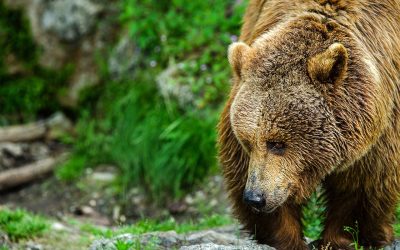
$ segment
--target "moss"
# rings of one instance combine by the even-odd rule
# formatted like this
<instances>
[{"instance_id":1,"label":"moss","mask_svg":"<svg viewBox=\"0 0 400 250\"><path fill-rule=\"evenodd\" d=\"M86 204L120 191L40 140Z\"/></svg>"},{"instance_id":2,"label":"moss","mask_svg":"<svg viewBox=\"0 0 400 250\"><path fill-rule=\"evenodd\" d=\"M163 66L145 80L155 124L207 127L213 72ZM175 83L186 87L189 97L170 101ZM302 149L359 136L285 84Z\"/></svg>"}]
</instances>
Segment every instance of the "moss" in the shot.
<instances>
[{"instance_id":1,"label":"moss","mask_svg":"<svg viewBox=\"0 0 400 250\"><path fill-rule=\"evenodd\" d=\"M68 77L71 67L68 67L60 71L50 70L44 68L39 65L38 61L40 50L33 40L29 22L25 17L21 10L12 10L8 9L0 1L0 97L0 105L2 109L0 116L0 120L2 124L7 123L23 122L38 118L38 116L51 113L60 108L58 103L57 98ZM23 72L11 74L7 71L7 63L6 59L11 56L14 57L19 64L23 67Z\"/></svg>"}]
</instances>

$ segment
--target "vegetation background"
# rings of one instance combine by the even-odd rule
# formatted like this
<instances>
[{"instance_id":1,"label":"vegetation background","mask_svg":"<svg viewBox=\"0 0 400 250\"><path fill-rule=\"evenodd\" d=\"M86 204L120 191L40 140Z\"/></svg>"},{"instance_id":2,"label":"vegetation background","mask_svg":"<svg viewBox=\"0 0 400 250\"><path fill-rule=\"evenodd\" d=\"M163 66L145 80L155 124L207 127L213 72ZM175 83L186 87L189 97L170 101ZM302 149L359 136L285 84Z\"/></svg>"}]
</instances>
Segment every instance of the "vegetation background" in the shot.
<instances>
[{"instance_id":1,"label":"vegetation background","mask_svg":"<svg viewBox=\"0 0 400 250\"><path fill-rule=\"evenodd\" d=\"M87 173L105 164L115 166L117 176L111 184L112 194L122 207L129 207L129 194L134 188L144 194L148 207L164 207L183 200L193 191L208 185L208 177L220 175L216 156L216 126L219 113L230 88L230 70L226 57L226 50L229 44L237 40L247 1L222 0L194 1L125 0L103 1L76 0L69 2L84 14L79 14L76 21L69 19L68 4L63 5L60 1L37 1L41 6L34 6L28 1L4 1L0 1L0 123L2 127L33 122L47 118L56 112L63 112L73 124L73 131L59 135L55 140L71 152L69 159L55 170L56 182L94 192L85 183L84 178ZM204 203L198 205L197 217L188 216L177 222L171 212L153 218L137 216L130 221L134 226L100 230L93 224L70 222L91 235L109 237L121 232L145 233L149 231L174 229L180 232L234 223L224 210L208 208ZM42 236L54 219L43 213L41 217L33 216L29 211L13 208L0 209L0 231L8 235L11 242ZM323 195L316 193L304 210L305 235L316 239L320 232L323 219ZM43 41L46 36L57 41L55 48L48 49ZM38 8L39 23L31 18L34 7ZM46 18L50 18L56 15L54 23L46 24ZM82 60L89 60L91 66L82 67ZM78 78L88 72L92 72L89 78ZM60 48L65 55L61 59L57 56ZM86 24L79 23L85 17L89 18ZM69 33L68 24L75 33ZM98 46L100 40L105 42Z\"/></svg>"}]
</instances>

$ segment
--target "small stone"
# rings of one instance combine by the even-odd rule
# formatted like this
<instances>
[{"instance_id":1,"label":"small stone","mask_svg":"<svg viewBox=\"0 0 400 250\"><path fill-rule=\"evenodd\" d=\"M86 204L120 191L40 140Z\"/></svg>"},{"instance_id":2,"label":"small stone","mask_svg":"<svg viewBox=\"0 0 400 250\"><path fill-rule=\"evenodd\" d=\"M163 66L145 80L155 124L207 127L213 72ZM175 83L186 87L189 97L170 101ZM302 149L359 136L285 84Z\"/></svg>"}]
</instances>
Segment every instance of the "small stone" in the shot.
<instances>
[{"instance_id":1,"label":"small stone","mask_svg":"<svg viewBox=\"0 0 400 250\"><path fill-rule=\"evenodd\" d=\"M84 216L89 216L94 214L95 212L93 208L89 206L80 206L82 207L78 207L74 209L74 213L77 215Z\"/></svg>"},{"instance_id":2,"label":"small stone","mask_svg":"<svg viewBox=\"0 0 400 250\"><path fill-rule=\"evenodd\" d=\"M142 203L144 199L142 196L136 196L132 198L132 202L137 205Z\"/></svg>"},{"instance_id":3,"label":"small stone","mask_svg":"<svg viewBox=\"0 0 400 250\"><path fill-rule=\"evenodd\" d=\"M214 207L218 204L218 201L216 199L212 199L209 204L209 206Z\"/></svg>"},{"instance_id":4,"label":"small stone","mask_svg":"<svg viewBox=\"0 0 400 250\"><path fill-rule=\"evenodd\" d=\"M194 202L194 200L192 196L191 195L187 195L185 198L185 201L188 205L192 205Z\"/></svg>"},{"instance_id":5,"label":"small stone","mask_svg":"<svg viewBox=\"0 0 400 250\"><path fill-rule=\"evenodd\" d=\"M126 216L124 215L122 215L119 217L119 221L123 223L126 222Z\"/></svg>"},{"instance_id":6,"label":"small stone","mask_svg":"<svg viewBox=\"0 0 400 250\"><path fill-rule=\"evenodd\" d=\"M173 214L180 214L184 213L187 209L188 207L186 203L184 202L175 202L171 204L168 207L170 213Z\"/></svg>"},{"instance_id":7,"label":"small stone","mask_svg":"<svg viewBox=\"0 0 400 250\"><path fill-rule=\"evenodd\" d=\"M206 244L188 246L184 246L179 249L182 250L275 250L275 248L270 247L266 245L258 245L253 243L245 245L237 246L232 245L228 246L210 243Z\"/></svg>"},{"instance_id":8,"label":"small stone","mask_svg":"<svg viewBox=\"0 0 400 250\"><path fill-rule=\"evenodd\" d=\"M202 191L197 191L195 194L195 200L198 201L202 201L206 199L206 196L204 192Z\"/></svg>"},{"instance_id":9,"label":"small stone","mask_svg":"<svg viewBox=\"0 0 400 250\"><path fill-rule=\"evenodd\" d=\"M48 128L49 132L47 134L47 138L50 139L56 139L62 137L63 135L72 133L73 129L73 125L71 121L62 113L58 112L54 114L46 121Z\"/></svg>"},{"instance_id":10,"label":"small stone","mask_svg":"<svg viewBox=\"0 0 400 250\"><path fill-rule=\"evenodd\" d=\"M0 151L4 152L14 157L18 157L23 155L24 151L24 146L23 144L13 143L0 143Z\"/></svg>"},{"instance_id":11,"label":"small stone","mask_svg":"<svg viewBox=\"0 0 400 250\"><path fill-rule=\"evenodd\" d=\"M66 231L68 228L64 225L58 222L56 222L52 224L51 227L53 230L58 231Z\"/></svg>"},{"instance_id":12,"label":"small stone","mask_svg":"<svg viewBox=\"0 0 400 250\"><path fill-rule=\"evenodd\" d=\"M119 206L114 206L113 211L113 220L117 221L119 219L121 211L121 207Z\"/></svg>"},{"instance_id":13,"label":"small stone","mask_svg":"<svg viewBox=\"0 0 400 250\"><path fill-rule=\"evenodd\" d=\"M112 182L116 179L116 175L114 173L106 172L94 172L90 178L95 181L98 182L103 182L108 183Z\"/></svg>"},{"instance_id":14,"label":"small stone","mask_svg":"<svg viewBox=\"0 0 400 250\"><path fill-rule=\"evenodd\" d=\"M41 20L41 24L44 30L51 32L57 35L59 39L65 42L71 42L76 41L89 33L94 28L96 20L96 16L102 11L101 7L87 0L71 0L67 1L61 0L53 0L55 1L50 1L47 7L44 11Z\"/></svg>"},{"instance_id":15,"label":"small stone","mask_svg":"<svg viewBox=\"0 0 400 250\"><path fill-rule=\"evenodd\" d=\"M24 249L29 250L43 250L43 246L39 244L32 242L27 242L25 246L27 247Z\"/></svg>"}]
</instances>

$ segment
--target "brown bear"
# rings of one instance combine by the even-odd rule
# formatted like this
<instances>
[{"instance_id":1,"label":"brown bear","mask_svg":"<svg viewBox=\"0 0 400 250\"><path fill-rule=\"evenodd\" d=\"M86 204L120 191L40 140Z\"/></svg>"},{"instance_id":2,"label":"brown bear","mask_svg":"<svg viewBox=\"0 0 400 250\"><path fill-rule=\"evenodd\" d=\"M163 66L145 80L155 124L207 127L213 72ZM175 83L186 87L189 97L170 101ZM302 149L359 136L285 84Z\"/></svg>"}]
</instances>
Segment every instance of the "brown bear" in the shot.
<instances>
[{"instance_id":1,"label":"brown bear","mask_svg":"<svg viewBox=\"0 0 400 250\"><path fill-rule=\"evenodd\" d=\"M392 225L400 187L400 0L251 0L246 12L239 42L232 44L227 52L234 76L230 96L222 113L219 124L219 156L226 185L235 215L258 242L268 244L280 250L308 249L302 235L301 208L318 185L324 186L327 207L325 225L320 242L321 246L329 244L334 249L351 249L352 236L344 231L345 226L353 227L358 222L360 244L370 247L382 247L391 243L394 238Z\"/></svg>"}]
</instances>

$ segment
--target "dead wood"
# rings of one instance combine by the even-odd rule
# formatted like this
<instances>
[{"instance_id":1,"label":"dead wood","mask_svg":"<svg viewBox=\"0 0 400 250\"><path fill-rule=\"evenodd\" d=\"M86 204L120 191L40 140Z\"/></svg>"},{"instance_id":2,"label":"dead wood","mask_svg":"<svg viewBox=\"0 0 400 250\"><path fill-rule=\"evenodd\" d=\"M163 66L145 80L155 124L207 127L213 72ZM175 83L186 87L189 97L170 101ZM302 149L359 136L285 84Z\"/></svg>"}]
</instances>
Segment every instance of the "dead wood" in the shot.
<instances>
[{"instance_id":1,"label":"dead wood","mask_svg":"<svg viewBox=\"0 0 400 250\"><path fill-rule=\"evenodd\" d=\"M45 136L47 129L46 123L44 122L35 122L37 123L32 123L24 125L19 125L0 128L0 142L12 142L29 141L41 138Z\"/></svg>"},{"instance_id":2,"label":"dead wood","mask_svg":"<svg viewBox=\"0 0 400 250\"><path fill-rule=\"evenodd\" d=\"M24 166L0 172L0 190L4 190L24 184L30 182L48 174L52 172L59 163L66 160L68 154L62 154L56 157L51 157L32 163L28 164Z\"/></svg>"}]
</instances>

